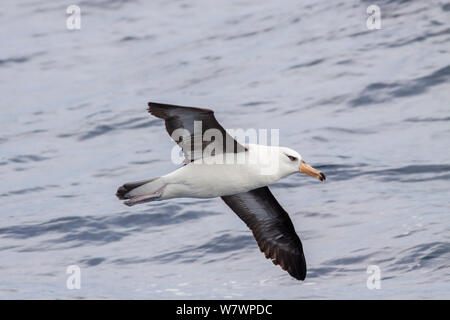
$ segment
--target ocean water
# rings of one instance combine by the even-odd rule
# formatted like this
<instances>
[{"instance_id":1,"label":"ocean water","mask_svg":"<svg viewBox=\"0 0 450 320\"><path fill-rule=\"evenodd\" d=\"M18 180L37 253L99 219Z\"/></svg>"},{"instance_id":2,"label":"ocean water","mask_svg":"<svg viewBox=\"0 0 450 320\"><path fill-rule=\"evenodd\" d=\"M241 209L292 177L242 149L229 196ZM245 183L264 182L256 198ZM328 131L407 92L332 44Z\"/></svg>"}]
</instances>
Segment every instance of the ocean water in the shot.
<instances>
[{"instance_id":1,"label":"ocean water","mask_svg":"<svg viewBox=\"0 0 450 320\"><path fill-rule=\"evenodd\" d=\"M366 25L368 1L295 0L264 2L246 0L196 1L148 1L86 0L75 3L81 8L81 30L67 30L67 1L3 1L0 34L0 299L78 299L109 298L158 299L355 299L450 298L450 4L445 1L376 1L381 10L381 30L369 30ZM212 108L225 128L280 129L280 144L296 149L308 163L324 172L329 180L324 184L304 175L293 175L270 187L273 193L288 212L303 243L308 267L307 281L299 282L264 258L246 225L219 199L178 199L127 208L113 195L122 183L162 175L178 168L169 160L173 145L161 121L146 114L146 102L153 101ZM75 264L81 271L81 289L67 288L67 267ZM367 267L377 265L380 271L380 288L369 290Z\"/></svg>"}]
</instances>

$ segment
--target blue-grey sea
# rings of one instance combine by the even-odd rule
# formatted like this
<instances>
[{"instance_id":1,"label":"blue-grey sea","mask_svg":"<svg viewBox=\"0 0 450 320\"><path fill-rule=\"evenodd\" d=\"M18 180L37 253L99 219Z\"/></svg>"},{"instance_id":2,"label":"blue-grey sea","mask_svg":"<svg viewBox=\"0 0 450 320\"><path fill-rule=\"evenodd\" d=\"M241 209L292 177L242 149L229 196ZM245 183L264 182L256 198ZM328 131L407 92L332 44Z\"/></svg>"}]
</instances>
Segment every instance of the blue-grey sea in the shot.
<instances>
[{"instance_id":1,"label":"blue-grey sea","mask_svg":"<svg viewBox=\"0 0 450 320\"><path fill-rule=\"evenodd\" d=\"M417 1L391 0L367 1L288 0L274 1L230 0L166 1L85 0L71 1L2 0L0 39L0 299L409 299L450 298L450 3L446 1ZM291 175L270 188L289 214L303 243L308 269L307 281L299 282L264 257L247 227L220 199L179 199L126 207L115 196L116 188L125 182L163 175L179 167L170 161L173 144L165 130L163 122L146 113L148 101L212 108L225 128L280 129L280 144L297 150L308 163L327 174L326 184L302 175ZM73 3L81 9L81 29L68 30L66 8ZM368 29L366 8L374 3L381 8L381 29ZM73 265L80 266L80 290L67 288L67 267ZM373 264L380 269L379 287L367 286L367 268Z\"/></svg>"}]
</instances>

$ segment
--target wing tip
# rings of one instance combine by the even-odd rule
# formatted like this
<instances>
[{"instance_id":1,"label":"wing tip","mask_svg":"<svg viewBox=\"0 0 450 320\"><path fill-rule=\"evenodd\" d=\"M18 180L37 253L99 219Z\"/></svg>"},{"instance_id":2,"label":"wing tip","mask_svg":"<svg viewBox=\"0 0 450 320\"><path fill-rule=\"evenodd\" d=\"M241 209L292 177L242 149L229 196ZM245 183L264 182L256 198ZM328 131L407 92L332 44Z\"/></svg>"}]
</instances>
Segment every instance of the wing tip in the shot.
<instances>
[{"instance_id":1,"label":"wing tip","mask_svg":"<svg viewBox=\"0 0 450 320\"><path fill-rule=\"evenodd\" d=\"M286 270L291 276L298 280L303 281L305 280L307 274L306 265L303 261L301 264L296 266L294 269L295 270Z\"/></svg>"},{"instance_id":2,"label":"wing tip","mask_svg":"<svg viewBox=\"0 0 450 320\"><path fill-rule=\"evenodd\" d=\"M299 253L289 253L278 249L272 246L268 243L262 240L258 241L259 237L255 236L261 252L264 253L265 257L270 260L274 265L278 265L291 276L297 280L304 281L306 277L307 271L306 261L303 252L302 247Z\"/></svg>"},{"instance_id":3,"label":"wing tip","mask_svg":"<svg viewBox=\"0 0 450 320\"><path fill-rule=\"evenodd\" d=\"M153 102L148 102L148 107L147 109L148 113L149 113L156 117L164 119L167 117L165 110L169 105Z\"/></svg>"},{"instance_id":4,"label":"wing tip","mask_svg":"<svg viewBox=\"0 0 450 320\"><path fill-rule=\"evenodd\" d=\"M160 103L156 102L148 102L147 105L148 106L147 111L151 114L157 116L158 116L159 113L163 113L165 111L163 110L179 108L197 112L204 113L214 113L214 111L210 109L206 108L202 108L185 106L176 105Z\"/></svg>"},{"instance_id":5,"label":"wing tip","mask_svg":"<svg viewBox=\"0 0 450 320\"><path fill-rule=\"evenodd\" d=\"M147 104L148 108L147 106L147 110L150 114L152 111L152 106L153 106L157 103L152 102L148 102Z\"/></svg>"},{"instance_id":6,"label":"wing tip","mask_svg":"<svg viewBox=\"0 0 450 320\"><path fill-rule=\"evenodd\" d=\"M286 263L286 261L274 262L274 264L277 264L291 276L296 279L302 281L304 281L307 273L306 264L304 257L303 257L298 261L294 261Z\"/></svg>"}]
</instances>

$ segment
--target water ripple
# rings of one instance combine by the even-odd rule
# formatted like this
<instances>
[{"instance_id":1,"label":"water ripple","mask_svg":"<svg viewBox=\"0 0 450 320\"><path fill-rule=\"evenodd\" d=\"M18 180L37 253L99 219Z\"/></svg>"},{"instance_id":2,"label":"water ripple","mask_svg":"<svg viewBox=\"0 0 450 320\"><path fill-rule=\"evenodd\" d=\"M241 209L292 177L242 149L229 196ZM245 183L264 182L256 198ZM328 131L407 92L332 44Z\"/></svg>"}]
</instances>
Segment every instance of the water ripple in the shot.
<instances>
[{"instance_id":1,"label":"water ripple","mask_svg":"<svg viewBox=\"0 0 450 320\"><path fill-rule=\"evenodd\" d=\"M233 235L226 233L215 237L208 241L198 246L186 246L182 249L156 256L152 258L153 261L161 263L171 263L173 262L190 263L194 262L200 259L209 259L215 255L239 251L249 247L256 247L257 245L251 234L245 235ZM212 260L208 260L206 263L210 262ZM215 260L218 259L216 256ZM227 257L222 258L226 259Z\"/></svg>"},{"instance_id":2,"label":"water ripple","mask_svg":"<svg viewBox=\"0 0 450 320\"><path fill-rule=\"evenodd\" d=\"M450 79L450 65L437 70L426 76L425 76L411 80L401 81L390 83L385 83L379 82L370 84L360 93L358 97L350 101L350 105L354 107L358 107L372 104L388 102L397 98L422 94L431 87L448 82Z\"/></svg>"}]
</instances>

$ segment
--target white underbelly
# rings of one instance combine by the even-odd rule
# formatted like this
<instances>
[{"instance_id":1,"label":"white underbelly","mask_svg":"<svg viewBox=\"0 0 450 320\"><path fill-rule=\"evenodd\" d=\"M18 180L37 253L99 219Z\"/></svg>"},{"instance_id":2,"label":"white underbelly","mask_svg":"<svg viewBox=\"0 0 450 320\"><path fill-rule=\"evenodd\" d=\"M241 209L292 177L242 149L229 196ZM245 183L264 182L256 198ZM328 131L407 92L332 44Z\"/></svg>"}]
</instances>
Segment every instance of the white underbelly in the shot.
<instances>
[{"instance_id":1,"label":"white underbelly","mask_svg":"<svg viewBox=\"0 0 450 320\"><path fill-rule=\"evenodd\" d=\"M258 164L201 164L191 163L163 177L167 182L166 188L163 194L164 199L179 197L208 198L217 197L245 192L268 185L278 180L278 177L264 172Z\"/></svg>"}]
</instances>

